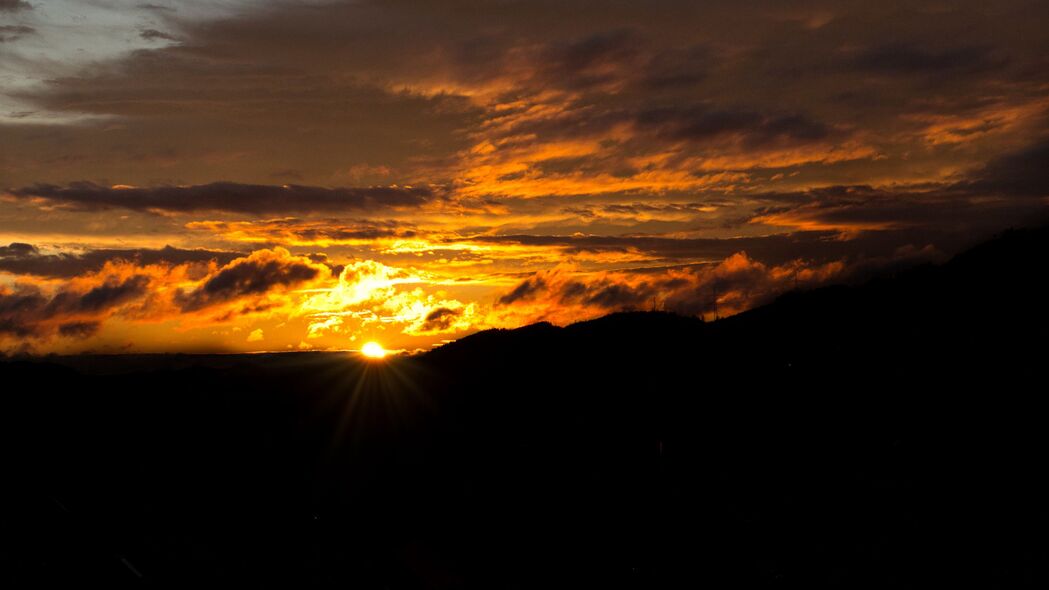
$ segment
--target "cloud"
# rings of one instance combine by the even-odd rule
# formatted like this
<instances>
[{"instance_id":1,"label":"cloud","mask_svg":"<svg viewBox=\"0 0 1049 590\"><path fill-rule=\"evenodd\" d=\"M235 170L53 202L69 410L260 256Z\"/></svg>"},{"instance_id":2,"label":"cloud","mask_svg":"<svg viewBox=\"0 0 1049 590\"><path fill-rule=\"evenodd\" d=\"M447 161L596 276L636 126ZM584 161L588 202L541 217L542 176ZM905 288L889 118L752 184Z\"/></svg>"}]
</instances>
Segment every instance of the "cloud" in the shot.
<instances>
[{"instance_id":1,"label":"cloud","mask_svg":"<svg viewBox=\"0 0 1049 590\"><path fill-rule=\"evenodd\" d=\"M58 332L61 336L80 339L87 338L97 333L101 326L101 322L78 321L60 324L58 327Z\"/></svg>"},{"instance_id":2,"label":"cloud","mask_svg":"<svg viewBox=\"0 0 1049 590\"><path fill-rule=\"evenodd\" d=\"M50 301L45 309L46 313L56 315L62 314L95 313L127 302L137 298L144 294L150 282L150 277L143 275L134 275L126 278L116 277L107 277L103 283L83 293L71 293L67 291L61 291Z\"/></svg>"},{"instance_id":3,"label":"cloud","mask_svg":"<svg viewBox=\"0 0 1049 590\"><path fill-rule=\"evenodd\" d=\"M737 136L744 146L751 149L767 148L772 145L787 143L805 143L823 140L831 134L830 128L801 114L779 114L763 113L741 109L714 109L704 106L685 107L669 107L642 110L632 115L636 128L653 131L658 137L673 141L704 142L727 136Z\"/></svg>"},{"instance_id":4,"label":"cloud","mask_svg":"<svg viewBox=\"0 0 1049 590\"><path fill-rule=\"evenodd\" d=\"M8 333L17 336L27 336L33 333L32 317L40 312L47 303L47 300L38 290L23 286L19 286L13 289L0 285L0 333Z\"/></svg>"},{"instance_id":5,"label":"cloud","mask_svg":"<svg viewBox=\"0 0 1049 590\"><path fill-rule=\"evenodd\" d=\"M135 265L162 265L175 266L185 264L227 263L244 254L235 252L200 249L180 249L169 246L159 249L98 249L72 253L66 252L51 254L42 253L37 247L26 243L12 243L7 246L0 246L0 271L21 275L66 278L102 269L107 263L124 261Z\"/></svg>"},{"instance_id":6,"label":"cloud","mask_svg":"<svg viewBox=\"0 0 1049 590\"><path fill-rule=\"evenodd\" d=\"M25 10L32 10L34 6L23 0L0 0L0 12L15 12Z\"/></svg>"},{"instance_id":7,"label":"cloud","mask_svg":"<svg viewBox=\"0 0 1049 590\"><path fill-rule=\"evenodd\" d=\"M177 10L172 7L157 4L149 3L142 3L137 5L140 8L147 10L166 12L174 12Z\"/></svg>"},{"instance_id":8,"label":"cloud","mask_svg":"<svg viewBox=\"0 0 1049 590\"><path fill-rule=\"evenodd\" d=\"M255 214L373 210L421 206L440 198L442 193L435 188L391 187L344 188L329 188L292 185L257 185L221 182L192 186L164 186L143 188L129 187L107 187L88 182L77 182L64 186L42 184L10 190L14 197L42 199L51 203L89 210L120 208L141 211L159 211L176 212L219 211Z\"/></svg>"},{"instance_id":9,"label":"cloud","mask_svg":"<svg viewBox=\"0 0 1049 590\"><path fill-rule=\"evenodd\" d=\"M399 327L401 333L413 336L422 336L461 332L483 325L479 306L476 302L464 303L448 296L444 290L427 285L427 278L410 269L392 267L373 260L356 260L345 265L336 283L328 288L317 289L307 294L300 307L300 313L310 318L308 337L315 338L327 333L335 333L348 329L345 319L354 318L360 327L375 325Z\"/></svg>"},{"instance_id":10,"label":"cloud","mask_svg":"<svg viewBox=\"0 0 1049 590\"><path fill-rule=\"evenodd\" d=\"M860 52L849 62L851 66L863 71L890 74L913 75L946 74L956 74L960 72L978 72L1002 67L1009 61L999 55L990 47L966 46L936 51L905 44L891 44L869 48Z\"/></svg>"},{"instance_id":11,"label":"cloud","mask_svg":"<svg viewBox=\"0 0 1049 590\"><path fill-rule=\"evenodd\" d=\"M431 333L436 333L449 330L454 325L456 318L462 315L462 311L444 307L439 307L427 313L420 327L420 332Z\"/></svg>"},{"instance_id":12,"label":"cloud","mask_svg":"<svg viewBox=\"0 0 1049 590\"><path fill-rule=\"evenodd\" d=\"M982 167L972 172L969 179L954 185L954 189L977 195L1004 195L1018 197L1049 197L1049 139L1044 139L1019 151L994 158Z\"/></svg>"},{"instance_id":13,"label":"cloud","mask_svg":"<svg viewBox=\"0 0 1049 590\"><path fill-rule=\"evenodd\" d=\"M247 297L263 296L273 291L282 290L329 276L330 272L326 266L314 262L306 257L294 256L281 247L270 250L259 250L246 257L234 260L209 277L198 287L188 292L178 292L175 300L183 311L195 311Z\"/></svg>"},{"instance_id":14,"label":"cloud","mask_svg":"<svg viewBox=\"0 0 1049 590\"><path fill-rule=\"evenodd\" d=\"M756 261L743 252L737 252L718 263L647 271L581 272L571 266L562 265L550 270L540 271L522 281L498 300L493 322L548 321L562 323L600 316L613 311L659 309L689 315L731 315L767 302L796 285L811 288L845 276L847 267L842 261L815 264L798 259L780 266L772 266Z\"/></svg>"},{"instance_id":15,"label":"cloud","mask_svg":"<svg viewBox=\"0 0 1049 590\"><path fill-rule=\"evenodd\" d=\"M35 34L36 30L31 27L23 25L0 25L0 43L3 43L15 41L27 35Z\"/></svg>"},{"instance_id":16,"label":"cloud","mask_svg":"<svg viewBox=\"0 0 1049 590\"><path fill-rule=\"evenodd\" d=\"M534 299L538 293L544 292L548 286L545 274L538 273L521 282L510 291L499 298L498 302L503 305L507 305L522 301L526 301Z\"/></svg>"},{"instance_id":17,"label":"cloud","mask_svg":"<svg viewBox=\"0 0 1049 590\"><path fill-rule=\"evenodd\" d=\"M69 337L84 337L94 334L100 322L123 306L141 297L146 293L151 281L150 277L143 275L122 276L108 273L95 277L100 282L86 287L76 284L71 284L59 289L50 297L35 285L17 284L13 287L0 286L0 333L23 338L46 338L57 333Z\"/></svg>"},{"instance_id":18,"label":"cloud","mask_svg":"<svg viewBox=\"0 0 1049 590\"><path fill-rule=\"evenodd\" d=\"M536 60L540 76L549 82L556 83L563 87L574 88L588 88L622 81L625 67L639 65L640 52L638 35L627 28L613 31L601 32L582 39L565 42L556 42L542 50Z\"/></svg>"},{"instance_id":19,"label":"cloud","mask_svg":"<svg viewBox=\"0 0 1049 590\"><path fill-rule=\"evenodd\" d=\"M164 40L171 41L179 41L176 37L168 33L154 29L142 29L139 34L140 37L148 41Z\"/></svg>"},{"instance_id":20,"label":"cloud","mask_svg":"<svg viewBox=\"0 0 1049 590\"><path fill-rule=\"evenodd\" d=\"M744 237L720 238L681 238L657 236L615 235L531 235L477 236L469 239L482 243L518 245L540 248L558 248L562 257L578 257L584 254L636 254L651 262L678 264L721 260L741 251L746 251L750 256L767 264L781 264L797 258L824 261L841 259L860 252L874 255L885 254L916 237L902 232L882 232L852 236L852 240L842 240L839 229L816 231L801 231Z\"/></svg>"},{"instance_id":21,"label":"cloud","mask_svg":"<svg viewBox=\"0 0 1049 590\"><path fill-rule=\"evenodd\" d=\"M378 240L411 238L417 235L414 224L405 221L365 219L313 219L283 218L270 220L252 221L197 221L186 224L186 228L218 234L229 240L249 242L270 242L288 245L319 245L373 243Z\"/></svg>"},{"instance_id":22,"label":"cloud","mask_svg":"<svg viewBox=\"0 0 1049 590\"><path fill-rule=\"evenodd\" d=\"M982 232L992 229L1037 222L1044 216L1045 200L1049 195L1049 141L1041 140L1019 150L996 157L984 165L966 172L964 180L911 186L877 187L858 185L829 186L788 193L767 193L755 195L755 200L771 203L755 209L750 222L797 229L850 232L909 228L929 231Z\"/></svg>"},{"instance_id":23,"label":"cloud","mask_svg":"<svg viewBox=\"0 0 1049 590\"><path fill-rule=\"evenodd\" d=\"M264 334L262 328L251 331L246 340L248 342L258 342L264 340Z\"/></svg>"}]
</instances>

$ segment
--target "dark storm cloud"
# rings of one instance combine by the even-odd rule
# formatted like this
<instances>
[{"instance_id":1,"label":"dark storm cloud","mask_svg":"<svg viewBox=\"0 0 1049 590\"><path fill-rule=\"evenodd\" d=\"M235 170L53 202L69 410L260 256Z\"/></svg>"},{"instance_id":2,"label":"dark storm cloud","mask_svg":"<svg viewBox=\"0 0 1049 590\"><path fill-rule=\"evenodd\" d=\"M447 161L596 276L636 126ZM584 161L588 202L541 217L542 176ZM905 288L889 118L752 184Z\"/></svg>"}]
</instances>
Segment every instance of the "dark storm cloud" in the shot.
<instances>
[{"instance_id":1,"label":"dark storm cloud","mask_svg":"<svg viewBox=\"0 0 1049 590\"><path fill-rule=\"evenodd\" d=\"M25 36L37 32L34 28L22 25L2 25L0 28L0 43L15 41Z\"/></svg>"},{"instance_id":2,"label":"dark storm cloud","mask_svg":"<svg viewBox=\"0 0 1049 590\"><path fill-rule=\"evenodd\" d=\"M29 3L23 0L0 0L0 12L14 12L24 10L30 10L34 7Z\"/></svg>"},{"instance_id":3,"label":"dark storm cloud","mask_svg":"<svg viewBox=\"0 0 1049 590\"><path fill-rule=\"evenodd\" d=\"M241 253L200 249L180 249L169 246L159 249L100 249L77 253L42 254L34 245L22 243L13 243L7 246L0 246L0 270L14 274L67 278L102 269L107 262L128 262L139 266L159 264L168 265L215 262L225 264L242 255Z\"/></svg>"},{"instance_id":4,"label":"dark storm cloud","mask_svg":"<svg viewBox=\"0 0 1049 590\"><path fill-rule=\"evenodd\" d=\"M121 208L142 211L194 212L199 211L221 211L254 214L265 214L299 212L320 212L387 209L401 207L418 207L443 197L440 190L427 187L412 188L406 187L329 188L294 185L261 185L221 182L192 186L167 186L140 188L112 188L88 182L77 182L64 186L42 184L11 190L12 195L23 198L41 198L50 202L90 210Z\"/></svg>"},{"instance_id":5,"label":"dark storm cloud","mask_svg":"<svg viewBox=\"0 0 1049 590\"><path fill-rule=\"evenodd\" d=\"M326 267L304 258L291 256L284 249L260 250L245 258L237 259L206 280L199 288L187 293L179 293L175 300L184 311L193 311L248 296L262 295L276 289L291 287L317 278L323 273L328 272Z\"/></svg>"}]
</instances>

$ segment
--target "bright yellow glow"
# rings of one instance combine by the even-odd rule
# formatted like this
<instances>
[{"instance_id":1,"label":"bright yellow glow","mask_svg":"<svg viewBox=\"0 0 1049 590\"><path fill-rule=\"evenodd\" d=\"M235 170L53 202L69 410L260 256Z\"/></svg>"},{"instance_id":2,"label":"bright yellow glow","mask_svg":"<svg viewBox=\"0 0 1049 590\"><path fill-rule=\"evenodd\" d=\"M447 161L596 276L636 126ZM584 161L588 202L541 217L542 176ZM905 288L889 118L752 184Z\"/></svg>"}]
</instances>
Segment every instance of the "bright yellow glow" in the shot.
<instances>
[{"instance_id":1,"label":"bright yellow glow","mask_svg":"<svg viewBox=\"0 0 1049 590\"><path fill-rule=\"evenodd\" d=\"M372 341L364 344L361 350L361 354L367 358L376 359L381 359L386 356L387 352L379 343Z\"/></svg>"}]
</instances>

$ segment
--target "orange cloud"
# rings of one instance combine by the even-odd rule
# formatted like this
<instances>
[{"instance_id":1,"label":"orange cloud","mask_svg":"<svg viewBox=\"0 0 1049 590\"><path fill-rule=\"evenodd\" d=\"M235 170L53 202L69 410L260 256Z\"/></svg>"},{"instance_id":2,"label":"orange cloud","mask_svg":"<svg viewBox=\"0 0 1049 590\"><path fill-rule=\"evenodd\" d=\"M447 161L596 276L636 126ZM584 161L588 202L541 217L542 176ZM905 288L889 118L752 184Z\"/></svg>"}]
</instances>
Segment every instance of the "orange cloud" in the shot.
<instances>
[{"instance_id":1,"label":"orange cloud","mask_svg":"<svg viewBox=\"0 0 1049 590\"><path fill-rule=\"evenodd\" d=\"M560 324L596 317L613 311L659 309L690 315L732 315L766 302L797 285L809 287L823 284L842 275L847 267L842 261L810 265L800 259L780 266L770 266L754 260L744 252L738 252L716 264L676 268L647 272L579 272L577 268L567 265L535 273L501 296L489 319L491 325L515 325L537 321L548 321Z\"/></svg>"}]
</instances>

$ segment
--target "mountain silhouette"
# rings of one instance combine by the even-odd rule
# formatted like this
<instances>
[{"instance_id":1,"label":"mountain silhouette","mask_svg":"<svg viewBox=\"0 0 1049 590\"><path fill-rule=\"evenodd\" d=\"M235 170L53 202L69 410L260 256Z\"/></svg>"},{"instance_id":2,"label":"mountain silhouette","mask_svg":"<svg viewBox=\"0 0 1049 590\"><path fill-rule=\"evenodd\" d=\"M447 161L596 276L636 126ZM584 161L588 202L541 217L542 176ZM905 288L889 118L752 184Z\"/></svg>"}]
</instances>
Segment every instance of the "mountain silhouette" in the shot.
<instances>
[{"instance_id":1,"label":"mountain silhouette","mask_svg":"<svg viewBox=\"0 0 1049 590\"><path fill-rule=\"evenodd\" d=\"M1044 397L1049 229L1012 230L945 263L892 272L862 284L791 292L763 307L713 322L658 312L626 312L563 327L546 324L481 332L415 357L368 363L339 354L81 356L11 359L0 363L4 475L0 529L0 577L16 588L30 583L180 586L214 584L392 588L925 587L964 583L985 587L1045 586L1049 556Z\"/></svg>"}]
</instances>

